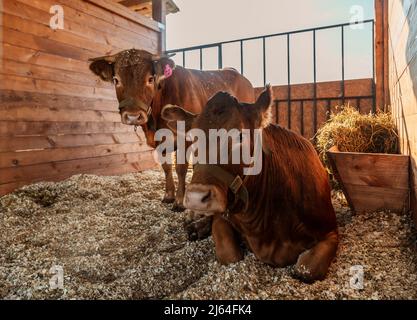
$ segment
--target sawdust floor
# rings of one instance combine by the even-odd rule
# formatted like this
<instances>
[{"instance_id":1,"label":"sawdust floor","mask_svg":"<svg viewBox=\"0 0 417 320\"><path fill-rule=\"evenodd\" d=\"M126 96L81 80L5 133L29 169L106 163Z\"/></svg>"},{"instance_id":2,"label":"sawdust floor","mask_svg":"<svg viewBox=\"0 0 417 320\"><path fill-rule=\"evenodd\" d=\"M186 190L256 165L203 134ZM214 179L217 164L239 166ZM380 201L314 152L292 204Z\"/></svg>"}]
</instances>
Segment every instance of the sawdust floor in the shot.
<instances>
[{"instance_id":1,"label":"sawdust floor","mask_svg":"<svg viewBox=\"0 0 417 320\"><path fill-rule=\"evenodd\" d=\"M301 283L291 277L291 268L273 268L257 261L251 253L247 252L243 261L229 266L223 266L216 262L212 238L190 243L182 227L187 213L173 213L169 206L161 203L164 181L162 171L152 170L146 172L115 177L99 177L91 175L78 175L60 183L40 183L28 186L12 194L0 198L0 298L7 299L144 299L153 298L208 299L417 299L417 282L416 235L410 216L391 213L378 212L353 216L341 197L334 196L334 205L337 211L341 242L336 260L332 265L327 279L310 285ZM360 265L364 268L364 288L361 290L350 288L351 266ZM64 289L50 289L49 282L51 277L50 270L53 265L63 266Z\"/></svg>"}]
</instances>

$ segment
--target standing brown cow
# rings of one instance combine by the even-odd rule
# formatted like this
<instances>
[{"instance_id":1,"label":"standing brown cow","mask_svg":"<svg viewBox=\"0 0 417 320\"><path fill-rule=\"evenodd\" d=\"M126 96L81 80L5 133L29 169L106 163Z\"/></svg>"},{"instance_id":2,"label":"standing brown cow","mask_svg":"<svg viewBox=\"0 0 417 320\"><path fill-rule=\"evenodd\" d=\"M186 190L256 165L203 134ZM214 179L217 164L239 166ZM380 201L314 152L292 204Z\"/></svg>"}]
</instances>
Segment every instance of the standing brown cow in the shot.
<instances>
[{"instance_id":1,"label":"standing brown cow","mask_svg":"<svg viewBox=\"0 0 417 320\"><path fill-rule=\"evenodd\" d=\"M226 264L241 260L243 256L239 240L242 238L258 259L266 263L280 267L295 264L295 275L307 282L324 278L332 261L335 256L338 244L338 236L335 213L331 201L330 188L327 174L310 142L302 137L279 126L268 123L272 98L271 88L267 87L254 104L240 103L227 93L219 93L210 99L200 115L196 116L176 106L166 106L162 112L162 116L174 130L175 121L184 120L187 128L198 128L204 131L209 138L209 129L237 129L262 130L262 169L259 175L243 176L244 164L231 164L232 143L226 148L229 158L226 164L199 164L195 165L192 179L186 190L184 202L186 208L199 212L214 216L212 231L217 257L220 262ZM252 141L249 148L255 149ZM207 140L205 146L211 144Z\"/></svg>"},{"instance_id":2,"label":"standing brown cow","mask_svg":"<svg viewBox=\"0 0 417 320\"><path fill-rule=\"evenodd\" d=\"M162 128L167 128L166 123L160 116L162 108L169 103L180 106L191 112L200 113L209 98L219 91L226 91L246 102L254 102L254 89L248 80L233 69L226 69L215 71L203 71L187 69L179 66L176 67L174 61L168 57L157 56L143 50L130 49L120 52L114 55L91 59L90 69L103 80L114 83L119 104L119 109L122 122L128 125L141 126L144 131L149 146L156 147L157 144L154 139L155 131ZM166 179L165 195L162 201L166 203L174 202L173 211L184 211L183 202L187 164L177 164L176 169L179 183L176 196L171 164L162 164Z\"/></svg>"}]
</instances>

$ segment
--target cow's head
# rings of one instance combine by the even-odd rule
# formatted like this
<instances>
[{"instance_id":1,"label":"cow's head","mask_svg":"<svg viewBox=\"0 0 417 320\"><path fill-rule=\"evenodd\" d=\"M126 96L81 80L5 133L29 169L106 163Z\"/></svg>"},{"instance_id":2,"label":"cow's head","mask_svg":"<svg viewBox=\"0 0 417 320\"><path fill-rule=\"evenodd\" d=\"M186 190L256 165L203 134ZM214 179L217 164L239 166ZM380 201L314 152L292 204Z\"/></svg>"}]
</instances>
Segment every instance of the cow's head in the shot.
<instances>
[{"instance_id":1,"label":"cow's head","mask_svg":"<svg viewBox=\"0 0 417 320\"><path fill-rule=\"evenodd\" d=\"M103 81L112 82L115 86L122 123L130 125L142 125L147 123L151 108L152 101L157 91L161 89L164 79L170 76L175 68L175 63L167 56L157 56L143 50L132 49L120 52L114 55L95 58L91 59L90 70L101 78Z\"/></svg>"},{"instance_id":2,"label":"cow's head","mask_svg":"<svg viewBox=\"0 0 417 320\"><path fill-rule=\"evenodd\" d=\"M252 135L255 129L261 129L267 126L270 120L270 108L272 100L271 86L267 86L254 104L239 103L233 96L224 92L219 92L210 99L200 115L195 115L177 106L166 106L162 111L162 116L167 122L169 127L174 131L176 130L176 121L185 121L186 130L198 128L204 131L206 139L206 156L209 163L209 129L226 129L229 133L231 129L236 129L240 132L244 129L249 129ZM204 164L195 166L191 182L187 187L184 199L184 204L186 208L208 215L225 212L236 195L231 193L231 181L235 176L243 177L243 168L248 165L243 163L232 164L232 151L249 143L249 148L253 152L254 144L253 135L251 139L238 139L239 143L232 144L230 138L227 147L228 161L224 164L220 164L220 144L217 150L217 165L208 165Z\"/></svg>"}]
</instances>

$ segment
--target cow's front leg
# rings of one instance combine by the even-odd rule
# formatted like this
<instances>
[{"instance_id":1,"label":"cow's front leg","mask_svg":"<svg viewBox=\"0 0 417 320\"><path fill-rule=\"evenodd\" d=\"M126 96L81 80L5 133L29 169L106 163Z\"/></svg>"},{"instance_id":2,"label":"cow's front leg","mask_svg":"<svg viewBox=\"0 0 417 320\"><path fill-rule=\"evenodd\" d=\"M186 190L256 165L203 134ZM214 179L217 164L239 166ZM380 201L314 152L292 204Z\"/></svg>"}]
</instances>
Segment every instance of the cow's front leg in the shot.
<instances>
[{"instance_id":1,"label":"cow's front leg","mask_svg":"<svg viewBox=\"0 0 417 320\"><path fill-rule=\"evenodd\" d=\"M337 230L330 232L320 241L310 249L299 255L295 268L295 276L305 282L310 283L315 281L324 279L328 271L330 265L336 254L338 243L338 235Z\"/></svg>"},{"instance_id":2,"label":"cow's front leg","mask_svg":"<svg viewBox=\"0 0 417 320\"><path fill-rule=\"evenodd\" d=\"M237 233L230 223L223 218L219 215L215 215L212 226L212 236L215 244L216 256L218 260L221 264L228 264L237 262L243 259L243 253L239 243Z\"/></svg>"},{"instance_id":3,"label":"cow's front leg","mask_svg":"<svg viewBox=\"0 0 417 320\"><path fill-rule=\"evenodd\" d=\"M177 191L174 204L173 205L172 210L178 212L184 211L185 209L183 203L185 191L185 184L186 176L188 168L188 163L182 164L180 164L176 163L176 171L178 179L178 184Z\"/></svg>"},{"instance_id":4,"label":"cow's front leg","mask_svg":"<svg viewBox=\"0 0 417 320\"><path fill-rule=\"evenodd\" d=\"M173 176L172 164L165 163L161 164L165 174L165 194L162 200L163 203L173 203L175 200L175 186Z\"/></svg>"}]
</instances>

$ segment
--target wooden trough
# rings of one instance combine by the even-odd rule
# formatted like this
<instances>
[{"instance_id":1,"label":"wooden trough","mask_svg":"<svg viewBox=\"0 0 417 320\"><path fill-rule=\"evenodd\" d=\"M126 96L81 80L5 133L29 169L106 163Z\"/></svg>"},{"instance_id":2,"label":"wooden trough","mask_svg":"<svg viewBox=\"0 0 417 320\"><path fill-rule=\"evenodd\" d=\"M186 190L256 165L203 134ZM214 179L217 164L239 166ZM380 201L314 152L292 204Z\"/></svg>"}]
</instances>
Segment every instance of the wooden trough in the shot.
<instances>
[{"instance_id":1,"label":"wooden trough","mask_svg":"<svg viewBox=\"0 0 417 320\"><path fill-rule=\"evenodd\" d=\"M409 209L409 156L405 155L370 153L341 152L334 148L326 153L336 178L339 182L350 206L352 210L358 213L382 210L388 210L396 212L402 212Z\"/></svg>"}]
</instances>

